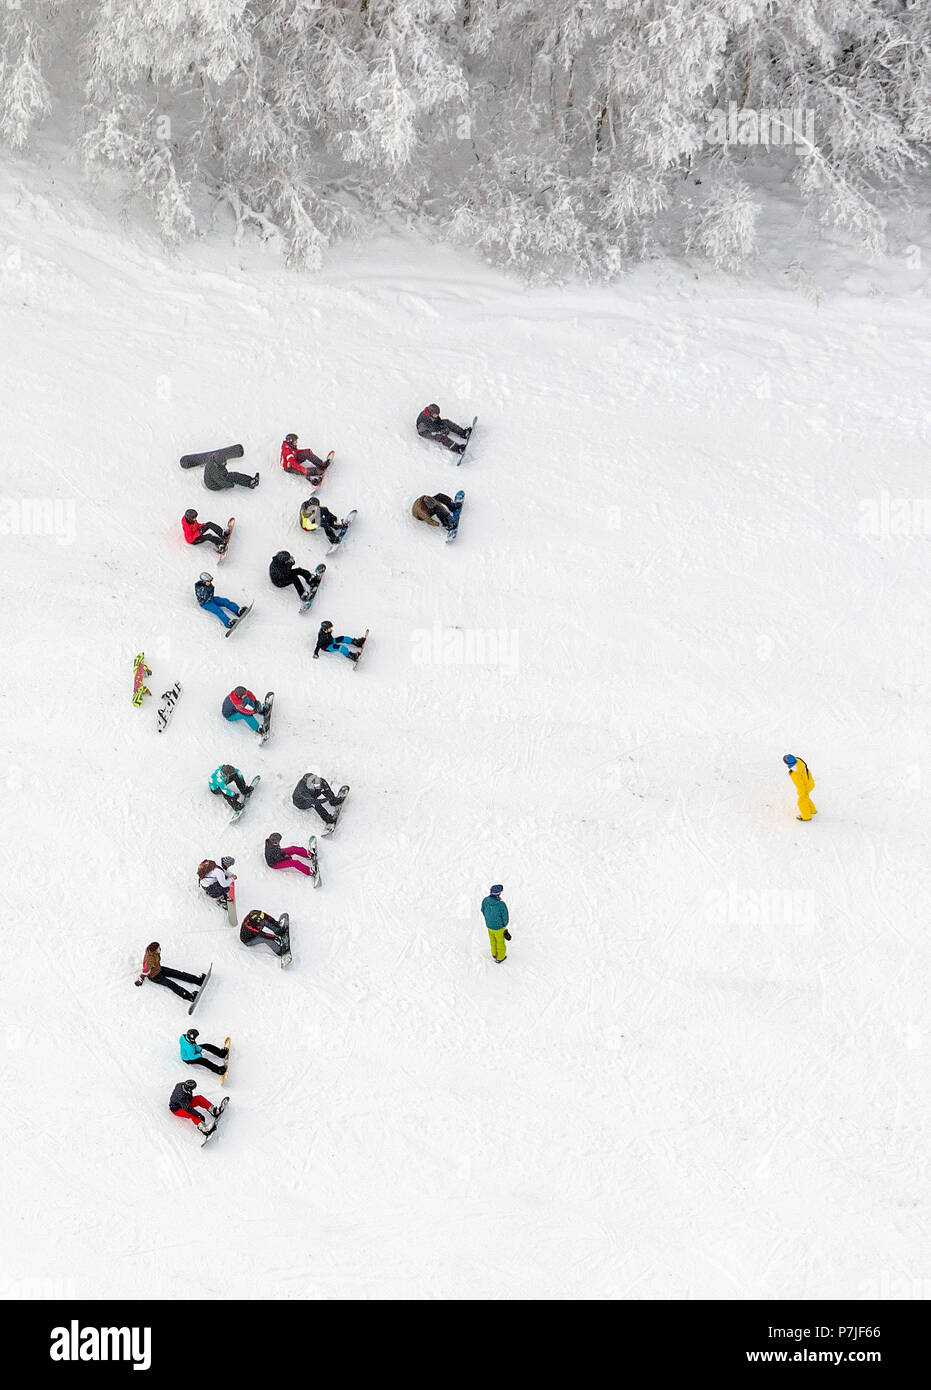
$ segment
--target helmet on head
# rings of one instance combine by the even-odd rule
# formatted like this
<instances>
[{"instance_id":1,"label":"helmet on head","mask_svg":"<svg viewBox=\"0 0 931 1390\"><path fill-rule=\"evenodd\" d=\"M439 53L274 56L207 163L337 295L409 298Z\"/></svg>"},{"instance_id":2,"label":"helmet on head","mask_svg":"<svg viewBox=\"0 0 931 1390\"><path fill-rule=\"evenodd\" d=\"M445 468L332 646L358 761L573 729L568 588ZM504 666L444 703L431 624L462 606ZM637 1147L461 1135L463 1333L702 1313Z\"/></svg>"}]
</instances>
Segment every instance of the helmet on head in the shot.
<instances>
[{"instance_id":1,"label":"helmet on head","mask_svg":"<svg viewBox=\"0 0 931 1390\"><path fill-rule=\"evenodd\" d=\"M233 693L240 697L244 697L247 692L246 687L242 685L237 685L239 686L235 687Z\"/></svg>"},{"instance_id":2,"label":"helmet on head","mask_svg":"<svg viewBox=\"0 0 931 1390\"><path fill-rule=\"evenodd\" d=\"M280 842L282 837L280 832L276 832L269 835L268 838L271 841Z\"/></svg>"},{"instance_id":3,"label":"helmet on head","mask_svg":"<svg viewBox=\"0 0 931 1390\"><path fill-rule=\"evenodd\" d=\"M298 434L291 432L293 433L288 433L285 437L285 442L292 445L296 445L298 440Z\"/></svg>"},{"instance_id":4,"label":"helmet on head","mask_svg":"<svg viewBox=\"0 0 931 1390\"><path fill-rule=\"evenodd\" d=\"M235 862L234 858L230 856L221 857L221 866L224 870L228 870Z\"/></svg>"},{"instance_id":5,"label":"helmet on head","mask_svg":"<svg viewBox=\"0 0 931 1390\"><path fill-rule=\"evenodd\" d=\"M203 572L199 575L200 582L212 582L212 575L208 572Z\"/></svg>"},{"instance_id":6,"label":"helmet on head","mask_svg":"<svg viewBox=\"0 0 931 1390\"><path fill-rule=\"evenodd\" d=\"M192 1028L185 1033L185 1038L193 1043L199 1035L198 1029Z\"/></svg>"},{"instance_id":7,"label":"helmet on head","mask_svg":"<svg viewBox=\"0 0 931 1390\"><path fill-rule=\"evenodd\" d=\"M334 624L329 620L323 620L320 625L322 630L332 630Z\"/></svg>"},{"instance_id":8,"label":"helmet on head","mask_svg":"<svg viewBox=\"0 0 931 1390\"><path fill-rule=\"evenodd\" d=\"M196 1088L196 1081L192 1079L187 1079L182 1084L182 1088L192 1094Z\"/></svg>"},{"instance_id":9,"label":"helmet on head","mask_svg":"<svg viewBox=\"0 0 931 1390\"><path fill-rule=\"evenodd\" d=\"M305 504L306 507L320 507L320 502L319 498L315 495L310 498Z\"/></svg>"},{"instance_id":10,"label":"helmet on head","mask_svg":"<svg viewBox=\"0 0 931 1390\"><path fill-rule=\"evenodd\" d=\"M789 768L794 767L797 763L797 758L791 754L784 755L783 761Z\"/></svg>"},{"instance_id":11,"label":"helmet on head","mask_svg":"<svg viewBox=\"0 0 931 1390\"><path fill-rule=\"evenodd\" d=\"M184 520L188 522L192 522L196 520L198 514L196 509L190 508L184 512Z\"/></svg>"},{"instance_id":12,"label":"helmet on head","mask_svg":"<svg viewBox=\"0 0 931 1390\"><path fill-rule=\"evenodd\" d=\"M426 406L426 412L433 416L438 416L440 412L439 406L435 403L431 403Z\"/></svg>"},{"instance_id":13,"label":"helmet on head","mask_svg":"<svg viewBox=\"0 0 931 1390\"><path fill-rule=\"evenodd\" d=\"M309 788L316 789L322 786L322 778L318 775L309 773L305 775L305 783Z\"/></svg>"},{"instance_id":14,"label":"helmet on head","mask_svg":"<svg viewBox=\"0 0 931 1390\"><path fill-rule=\"evenodd\" d=\"M488 891L491 896L499 896L503 891L503 885L499 884L493 884Z\"/></svg>"},{"instance_id":15,"label":"helmet on head","mask_svg":"<svg viewBox=\"0 0 931 1390\"><path fill-rule=\"evenodd\" d=\"M281 550L275 554L275 560L290 559L291 557L290 552L285 550Z\"/></svg>"}]
</instances>

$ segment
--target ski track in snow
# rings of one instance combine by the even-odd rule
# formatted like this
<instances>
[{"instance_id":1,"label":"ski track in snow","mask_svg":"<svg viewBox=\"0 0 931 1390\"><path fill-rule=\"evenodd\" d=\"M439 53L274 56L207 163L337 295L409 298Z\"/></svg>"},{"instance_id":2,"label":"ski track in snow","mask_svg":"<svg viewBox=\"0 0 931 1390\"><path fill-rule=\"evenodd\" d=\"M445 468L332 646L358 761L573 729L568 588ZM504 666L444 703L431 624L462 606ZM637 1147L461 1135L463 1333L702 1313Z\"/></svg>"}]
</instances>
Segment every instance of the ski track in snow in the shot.
<instances>
[{"instance_id":1,"label":"ski track in snow","mask_svg":"<svg viewBox=\"0 0 931 1390\"><path fill-rule=\"evenodd\" d=\"M140 235L117 239L86 213L73 223L43 198L12 199L8 173L2 197L21 257L0 272L10 362L2 378L5 496L73 505L73 543L42 532L3 535L6 909L12 925L0 999L11 1028L2 1075L40 1096L5 1139L21 1179L4 1215L3 1245L22 1278L70 1281L83 1297L174 1297L183 1277L208 1298L479 1298L494 1283L519 1298L872 1297L880 1282L922 1278L928 947L920 912L928 879L927 552L923 538L860 538L861 500L928 493L925 303L840 295L822 304L713 277L700 291L643 267L615 289L524 290L468 259L391 242L337 253L319 278L285 275L250 253L210 244L168 259ZM234 1045L223 1134L208 1149L166 1109L187 1017L181 1000L132 980L153 937L169 966L215 972L194 1020L204 1039ZM280 472L277 446L287 429L336 460L321 492L329 507L360 514L306 617L266 580L268 560L283 545L314 566L326 547L296 525L307 485ZM299 844L322 828L290 805L291 788L307 769L354 789L334 837L319 840L323 887L264 867L262 842L273 829ZM238 908L291 913L294 964L246 948L195 886L199 860L236 855ZM262 487L215 496L176 465L180 453L239 441ZM412 431L417 410L433 397L456 419L481 418L462 472ZM221 698L237 683L278 696L269 744L219 718ZM463 486L468 497L455 546L409 518L414 496ZM478 905L492 880L504 882L514 935L505 972L492 965ZM186 506L238 527L226 562L184 547L178 519ZM206 566L223 594L256 609L230 641L193 600L193 579ZM239 824L207 794L207 777L224 760L263 780ZM339 658L310 659L318 623L329 616L339 632L373 632L358 674ZM812 764L819 819L802 827L780 758L791 747ZM766 921L732 903L794 892L794 906ZM158 695L178 678L185 689L167 732L154 730ZM131 707L132 656L145 650L153 699ZM218 1078L198 1069L198 1088L219 1097Z\"/></svg>"}]
</instances>

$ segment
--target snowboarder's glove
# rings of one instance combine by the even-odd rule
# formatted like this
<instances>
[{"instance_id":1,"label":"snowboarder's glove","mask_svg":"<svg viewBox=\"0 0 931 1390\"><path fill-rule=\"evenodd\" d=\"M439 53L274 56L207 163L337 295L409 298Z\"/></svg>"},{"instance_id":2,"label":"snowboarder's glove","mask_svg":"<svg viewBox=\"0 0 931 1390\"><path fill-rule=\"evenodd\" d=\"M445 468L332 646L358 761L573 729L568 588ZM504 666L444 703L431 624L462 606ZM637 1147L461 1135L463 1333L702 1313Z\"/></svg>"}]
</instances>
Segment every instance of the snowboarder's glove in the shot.
<instances>
[{"instance_id":1,"label":"snowboarder's glove","mask_svg":"<svg viewBox=\"0 0 931 1390\"><path fill-rule=\"evenodd\" d=\"M511 935L506 927L504 930L504 940L508 941L512 940Z\"/></svg>"},{"instance_id":2,"label":"snowboarder's glove","mask_svg":"<svg viewBox=\"0 0 931 1390\"><path fill-rule=\"evenodd\" d=\"M137 978L139 979L134 980L134 986L141 987L145 981L141 978Z\"/></svg>"}]
</instances>

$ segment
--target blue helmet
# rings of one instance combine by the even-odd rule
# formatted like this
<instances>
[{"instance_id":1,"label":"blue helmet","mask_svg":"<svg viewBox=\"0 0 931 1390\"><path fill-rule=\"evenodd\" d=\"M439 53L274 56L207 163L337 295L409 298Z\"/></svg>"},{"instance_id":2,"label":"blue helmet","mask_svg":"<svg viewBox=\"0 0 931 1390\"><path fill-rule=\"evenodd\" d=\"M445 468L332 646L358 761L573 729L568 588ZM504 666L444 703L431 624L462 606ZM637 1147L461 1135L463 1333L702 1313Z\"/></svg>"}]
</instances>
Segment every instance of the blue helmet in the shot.
<instances>
[{"instance_id":1,"label":"blue helmet","mask_svg":"<svg viewBox=\"0 0 931 1390\"><path fill-rule=\"evenodd\" d=\"M790 769L795 766L798 760L795 756L791 754L784 755L783 761Z\"/></svg>"},{"instance_id":2,"label":"blue helmet","mask_svg":"<svg viewBox=\"0 0 931 1390\"><path fill-rule=\"evenodd\" d=\"M490 887L489 892L490 896L499 896L503 891L503 885L499 884L495 884Z\"/></svg>"}]
</instances>

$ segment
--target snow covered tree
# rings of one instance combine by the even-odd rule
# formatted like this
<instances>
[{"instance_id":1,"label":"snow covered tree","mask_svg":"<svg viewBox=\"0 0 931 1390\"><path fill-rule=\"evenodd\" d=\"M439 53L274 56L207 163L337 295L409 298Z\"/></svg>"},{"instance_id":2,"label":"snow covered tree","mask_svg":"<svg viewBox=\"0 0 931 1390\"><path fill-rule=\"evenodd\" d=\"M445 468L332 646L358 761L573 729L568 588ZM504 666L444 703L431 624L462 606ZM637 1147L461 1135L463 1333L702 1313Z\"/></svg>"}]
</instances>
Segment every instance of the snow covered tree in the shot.
<instances>
[{"instance_id":1,"label":"snow covered tree","mask_svg":"<svg viewBox=\"0 0 931 1390\"><path fill-rule=\"evenodd\" d=\"M752 192L760 158L776 161L818 216L874 249L882 247L888 194L909 198L931 142L931 7L926 0L359 0L71 0L9 0L0 11L0 138L19 149L55 104L71 121L90 167L115 169L152 202L159 224L170 240L189 234L209 206L231 209L239 236L248 227L279 241L294 264L318 265L328 243L392 215L416 220L436 233L463 240L525 273L609 275L655 246L689 250L730 268L751 256L764 205Z\"/></svg>"}]
</instances>

